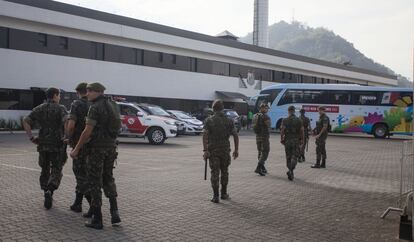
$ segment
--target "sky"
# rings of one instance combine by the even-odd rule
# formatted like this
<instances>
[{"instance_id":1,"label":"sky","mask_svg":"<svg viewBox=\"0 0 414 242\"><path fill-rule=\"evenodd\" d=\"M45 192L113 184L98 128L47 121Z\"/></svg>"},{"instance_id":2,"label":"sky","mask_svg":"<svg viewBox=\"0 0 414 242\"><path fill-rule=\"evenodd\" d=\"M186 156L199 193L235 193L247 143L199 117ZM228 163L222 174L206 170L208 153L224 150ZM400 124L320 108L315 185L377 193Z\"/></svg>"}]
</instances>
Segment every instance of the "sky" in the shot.
<instances>
[{"instance_id":1,"label":"sky","mask_svg":"<svg viewBox=\"0 0 414 242\"><path fill-rule=\"evenodd\" d=\"M413 79L414 37L414 0L350 0L344 1L322 0L269 0L269 25L283 20L287 22L300 21L310 27L325 27L346 39L366 56L404 76ZM253 30L253 0L58 0L58 1L156 23L210 35L215 35L227 29L240 38Z\"/></svg>"}]
</instances>

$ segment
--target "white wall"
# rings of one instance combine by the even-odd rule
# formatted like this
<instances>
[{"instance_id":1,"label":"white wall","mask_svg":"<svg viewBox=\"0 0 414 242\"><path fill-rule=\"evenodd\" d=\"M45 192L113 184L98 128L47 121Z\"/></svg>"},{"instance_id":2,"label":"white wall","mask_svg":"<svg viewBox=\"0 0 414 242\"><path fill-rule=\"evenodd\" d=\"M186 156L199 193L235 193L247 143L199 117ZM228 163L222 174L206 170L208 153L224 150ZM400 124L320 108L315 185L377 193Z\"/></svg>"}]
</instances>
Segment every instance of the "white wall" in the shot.
<instances>
[{"instance_id":1,"label":"white wall","mask_svg":"<svg viewBox=\"0 0 414 242\"><path fill-rule=\"evenodd\" d=\"M73 91L76 85L81 81L92 82L99 81L105 85L107 89L106 93L124 95L201 100L212 100L216 98L216 91L238 92L248 96L253 96L258 94L259 90L255 90L253 87L245 88L239 88L239 79L235 77L230 77L183 71L165 69L135 65L115 63L77 58L52 55L5 49L0 49L0 88L28 89L31 87L48 87L53 86L68 91ZM275 83L266 82L262 82L263 88Z\"/></svg>"}]
</instances>

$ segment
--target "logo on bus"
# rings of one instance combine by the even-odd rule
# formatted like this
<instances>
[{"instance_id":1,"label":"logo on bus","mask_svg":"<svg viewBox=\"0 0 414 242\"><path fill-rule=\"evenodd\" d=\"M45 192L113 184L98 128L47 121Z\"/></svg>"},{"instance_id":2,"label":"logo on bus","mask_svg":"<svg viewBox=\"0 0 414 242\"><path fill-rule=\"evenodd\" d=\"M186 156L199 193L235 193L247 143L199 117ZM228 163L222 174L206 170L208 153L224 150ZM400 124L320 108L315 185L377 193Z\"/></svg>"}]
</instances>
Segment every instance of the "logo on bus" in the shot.
<instances>
[{"instance_id":1,"label":"logo on bus","mask_svg":"<svg viewBox=\"0 0 414 242\"><path fill-rule=\"evenodd\" d=\"M319 105L303 105L302 108L307 112L318 112ZM325 112L328 113L339 113L339 106L324 106L325 108Z\"/></svg>"}]
</instances>

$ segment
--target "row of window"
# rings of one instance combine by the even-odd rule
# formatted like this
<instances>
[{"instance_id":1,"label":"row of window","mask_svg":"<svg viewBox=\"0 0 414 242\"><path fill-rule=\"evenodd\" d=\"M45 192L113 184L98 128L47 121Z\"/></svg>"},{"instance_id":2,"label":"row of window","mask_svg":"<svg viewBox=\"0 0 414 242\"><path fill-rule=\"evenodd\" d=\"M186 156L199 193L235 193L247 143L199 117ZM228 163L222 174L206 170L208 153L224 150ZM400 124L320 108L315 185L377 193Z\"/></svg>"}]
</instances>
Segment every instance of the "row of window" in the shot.
<instances>
[{"instance_id":1,"label":"row of window","mask_svg":"<svg viewBox=\"0 0 414 242\"><path fill-rule=\"evenodd\" d=\"M162 68L211 74L235 77L247 78L248 73L252 73L255 80L269 81L273 81L285 83L348 83L336 80L332 80L321 78L290 73L267 69L257 68L234 64L166 53L121 46L78 39L33 32L4 27L0 27L0 48L6 48L27 51L50 54L82 58L113 62Z\"/></svg>"},{"instance_id":2,"label":"row of window","mask_svg":"<svg viewBox=\"0 0 414 242\"><path fill-rule=\"evenodd\" d=\"M325 90L287 90L283 95L280 100L278 104L279 105L294 103L325 104L348 105L357 105L394 106L398 100L405 100L404 96L405 97L410 97L409 100L412 100L412 92L394 92L372 91L359 91ZM278 90L274 90L270 95L269 99L273 100Z\"/></svg>"}]
</instances>

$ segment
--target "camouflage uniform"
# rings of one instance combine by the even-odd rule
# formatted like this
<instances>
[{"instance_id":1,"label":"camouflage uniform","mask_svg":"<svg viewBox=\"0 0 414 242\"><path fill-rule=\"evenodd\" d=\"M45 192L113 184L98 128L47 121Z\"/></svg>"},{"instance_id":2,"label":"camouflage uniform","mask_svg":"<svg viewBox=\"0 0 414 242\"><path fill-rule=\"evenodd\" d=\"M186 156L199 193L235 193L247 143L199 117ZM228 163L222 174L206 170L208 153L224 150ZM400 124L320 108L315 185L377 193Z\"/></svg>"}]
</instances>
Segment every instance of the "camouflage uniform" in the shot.
<instances>
[{"instance_id":1,"label":"camouflage uniform","mask_svg":"<svg viewBox=\"0 0 414 242\"><path fill-rule=\"evenodd\" d=\"M113 173L114 163L117 157L116 145L116 140L118 132L111 129L114 125L119 127L119 124L114 124L110 122L117 119L120 123L119 116L119 111L117 106L106 97L102 95L93 101L89 109L86 120L86 125L92 125L94 128L88 144L87 160L88 188L89 193L92 199L92 207L101 209L100 208L102 204L102 192L101 190L103 187L106 197L111 198L117 198L117 192Z\"/></svg>"},{"instance_id":2,"label":"camouflage uniform","mask_svg":"<svg viewBox=\"0 0 414 242\"><path fill-rule=\"evenodd\" d=\"M262 168L264 168L265 162L267 160L269 153L270 149L269 136L269 127L267 127L266 122L266 121L270 121L270 117L266 114L262 113L259 113L255 115L254 120L254 124L258 126L260 131L259 133L256 133L256 141L258 153L258 166Z\"/></svg>"},{"instance_id":3,"label":"camouflage uniform","mask_svg":"<svg viewBox=\"0 0 414 242\"><path fill-rule=\"evenodd\" d=\"M75 147L85 127L85 119L88 112L89 106L86 96L72 102L69 117L68 119L73 120L75 123L74 132L71 138L70 143L71 147ZM76 180L76 193L86 194L88 182L87 177L86 169L87 149L87 144L82 147L76 159L73 159L73 164L72 169L74 173Z\"/></svg>"},{"instance_id":4,"label":"camouflage uniform","mask_svg":"<svg viewBox=\"0 0 414 242\"><path fill-rule=\"evenodd\" d=\"M324 127L326 127L326 130L321 135L315 142L316 143L316 147L317 161L316 160L317 165L319 165L322 158L322 166L325 166L327 156L326 154L326 150L325 146L328 135L329 119L326 114L322 114L319 119L316 123L316 134L319 134L323 128Z\"/></svg>"},{"instance_id":5,"label":"camouflage uniform","mask_svg":"<svg viewBox=\"0 0 414 242\"><path fill-rule=\"evenodd\" d=\"M300 118L302 121L303 126L304 130L304 140L303 144L304 144L300 149L300 156L303 160L304 162L305 158L305 149L307 144L309 140L309 135L310 123L310 119L304 115L301 115Z\"/></svg>"},{"instance_id":6,"label":"camouflage uniform","mask_svg":"<svg viewBox=\"0 0 414 242\"><path fill-rule=\"evenodd\" d=\"M233 134L237 134L235 130L234 123L230 120L221 112L215 112L214 115L208 118L204 127L204 132L206 132L208 136L208 150L210 154L209 161L209 165L211 169L211 183L213 190L219 190L220 174L221 172L221 184L223 187L227 187L229 174L228 172L228 168L231 162L230 149L230 144L229 137Z\"/></svg>"},{"instance_id":7,"label":"camouflage uniform","mask_svg":"<svg viewBox=\"0 0 414 242\"><path fill-rule=\"evenodd\" d=\"M32 128L35 122L40 126L38 138L39 142L36 150L39 152L39 166L41 167L40 184L42 190L52 192L58 188L60 184L62 176L62 169L67 159L66 147L63 143L64 127L67 111L65 107L50 100L34 108L32 112L24 119Z\"/></svg>"},{"instance_id":8,"label":"camouflage uniform","mask_svg":"<svg viewBox=\"0 0 414 242\"><path fill-rule=\"evenodd\" d=\"M301 133L302 123L301 119L293 114L286 118L282 120L282 129L284 129L284 142L286 157L287 167L291 172L295 169L300 152L300 145Z\"/></svg>"}]
</instances>

